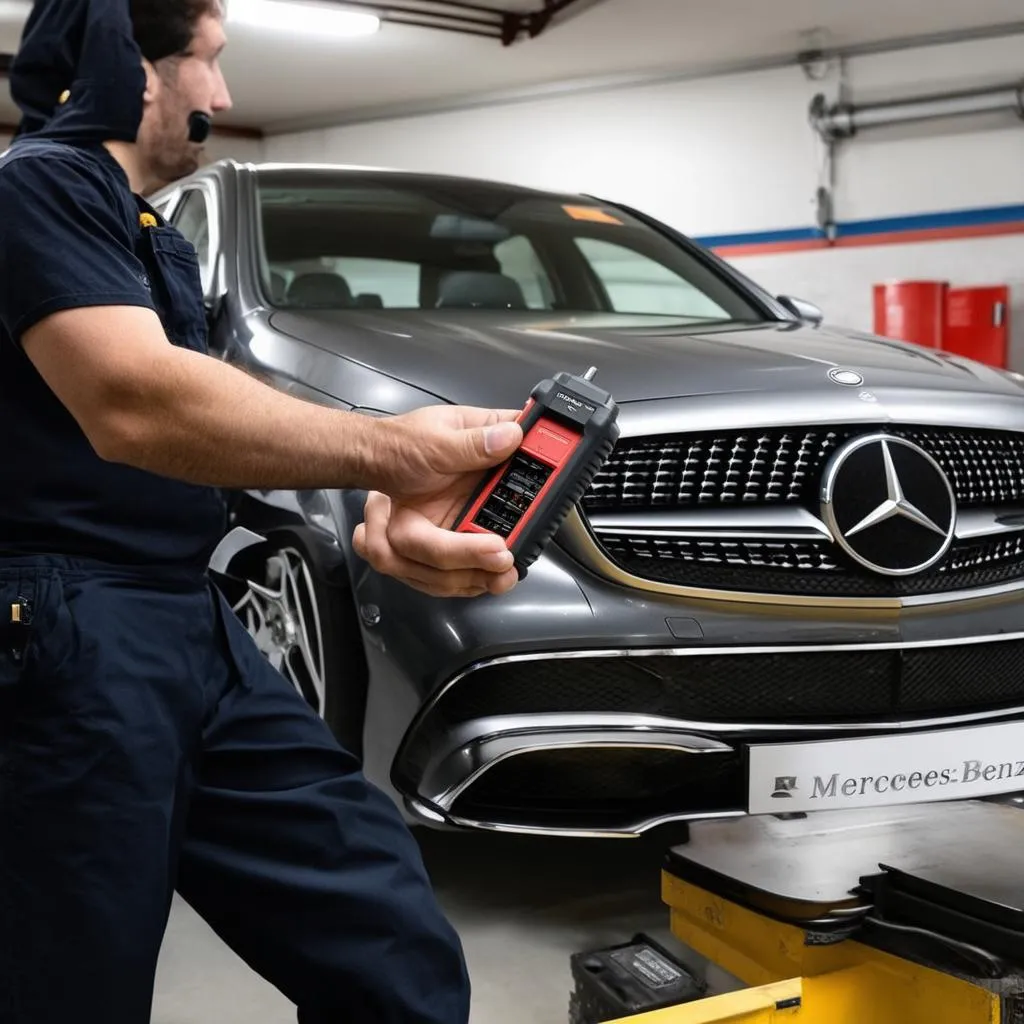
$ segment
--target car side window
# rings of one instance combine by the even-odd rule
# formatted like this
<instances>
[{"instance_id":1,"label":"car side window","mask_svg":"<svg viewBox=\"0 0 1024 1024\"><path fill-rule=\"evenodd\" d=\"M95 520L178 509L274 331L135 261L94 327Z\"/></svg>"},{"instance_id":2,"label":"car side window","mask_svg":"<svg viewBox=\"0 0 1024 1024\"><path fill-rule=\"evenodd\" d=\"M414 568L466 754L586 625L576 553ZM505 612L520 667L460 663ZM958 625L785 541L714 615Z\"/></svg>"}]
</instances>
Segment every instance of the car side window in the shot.
<instances>
[{"instance_id":1,"label":"car side window","mask_svg":"<svg viewBox=\"0 0 1024 1024\"><path fill-rule=\"evenodd\" d=\"M174 225L194 246L198 256L200 272L204 293L209 290L212 277L213 263L210 244L210 213L207 199L203 191L193 187L186 192L174 215Z\"/></svg>"},{"instance_id":2,"label":"car side window","mask_svg":"<svg viewBox=\"0 0 1024 1024\"><path fill-rule=\"evenodd\" d=\"M525 236L516 235L494 246L494 255L500 264L502 273L516 281L522 290L528 309L552 309L554 304L554 289L536 251L531 243Z\"/></svg>"},{"instance_id":3,"label":"car side window","mask_svg":"<svg viewBox=\"0 0 1024 1024\"><path fill-rule=\"evenodd\" d=\"M614 311L623 313L673 315L702 318L728 319L729 313L692 284L659 262L631 248L592 238L575 238L575 244L603 285Z\"/></svg>"}]
</instances>

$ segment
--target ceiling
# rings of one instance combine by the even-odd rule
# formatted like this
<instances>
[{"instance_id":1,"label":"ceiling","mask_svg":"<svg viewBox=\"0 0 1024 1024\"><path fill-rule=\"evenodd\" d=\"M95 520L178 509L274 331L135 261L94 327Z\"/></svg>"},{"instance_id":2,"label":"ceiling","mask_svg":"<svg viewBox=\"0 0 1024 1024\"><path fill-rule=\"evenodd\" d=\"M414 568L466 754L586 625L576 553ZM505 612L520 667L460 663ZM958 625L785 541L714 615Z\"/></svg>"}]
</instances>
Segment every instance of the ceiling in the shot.
<instances>
[{"instance_id":1,"label":"ceiling","mask_svg":"<svg viewBox=\"0 0 1024 1024\"><path fill-rule=\"evenodd\" d=\"M386 115L481 99L499 92L545 89L565 80L656 72L692 74L763 58L792 55L806 47L808 30L825 28L829 45L841 47L905 37L1020 22L1024 17L1020 0L773 0L582 0L535 38L522 37L508 48L498 40L384 22L378 34L349 40L262 31L229 22L229 46L223 61L235 106L219 123L276 131ZM0 52L14 52L28 5L26 0L0 0ZM526 11L542 8L544 0L477 0L490 7ZM17 114L4 89L0 99L0 122L15 122Z\"/></svg>"}]
</instances>

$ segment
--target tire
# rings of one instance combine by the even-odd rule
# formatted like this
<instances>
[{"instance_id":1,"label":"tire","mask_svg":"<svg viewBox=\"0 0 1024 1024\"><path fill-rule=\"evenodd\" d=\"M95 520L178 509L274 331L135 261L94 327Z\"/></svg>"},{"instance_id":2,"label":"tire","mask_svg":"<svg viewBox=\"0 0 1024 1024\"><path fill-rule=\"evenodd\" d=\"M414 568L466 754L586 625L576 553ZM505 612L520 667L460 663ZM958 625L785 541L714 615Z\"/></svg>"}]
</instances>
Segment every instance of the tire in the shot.
<instances>
[{"instance_id":1,"label":"tire","mask_svg":"<svg viewBox=\"0 0 1024 1024\"><path fill-rule=\"evenodd\" d=\"M362 757L362 731L365 713L366 671L353 598L348 585L327 580L309 546L299 536L290 533L273 536L250 555L242 569L247 585L231 606L263 654L327 724L344 747L358 757Z\"/></svg>"}]
</instances>

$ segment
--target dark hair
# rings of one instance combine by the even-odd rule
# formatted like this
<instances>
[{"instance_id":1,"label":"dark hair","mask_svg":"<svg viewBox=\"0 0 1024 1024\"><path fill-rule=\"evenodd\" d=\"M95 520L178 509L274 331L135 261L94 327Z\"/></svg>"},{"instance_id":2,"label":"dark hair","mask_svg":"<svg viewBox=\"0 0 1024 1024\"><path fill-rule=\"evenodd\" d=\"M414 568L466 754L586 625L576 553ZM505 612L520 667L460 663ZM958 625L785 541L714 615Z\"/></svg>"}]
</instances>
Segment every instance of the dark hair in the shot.
<instances>
[{"instance_id":1,"label":"dark hair","mask_svg":"<svg viewBox=\"0 0 1024 1024\"><path fill-rule=\"evenodd\" d=\"M144 58L152 62L171 56L180 54L188 50L196 24L204 14L220 15L223 9L223 0L130 0L130 10L134 36Z\"/></svg>"}]
</instances>

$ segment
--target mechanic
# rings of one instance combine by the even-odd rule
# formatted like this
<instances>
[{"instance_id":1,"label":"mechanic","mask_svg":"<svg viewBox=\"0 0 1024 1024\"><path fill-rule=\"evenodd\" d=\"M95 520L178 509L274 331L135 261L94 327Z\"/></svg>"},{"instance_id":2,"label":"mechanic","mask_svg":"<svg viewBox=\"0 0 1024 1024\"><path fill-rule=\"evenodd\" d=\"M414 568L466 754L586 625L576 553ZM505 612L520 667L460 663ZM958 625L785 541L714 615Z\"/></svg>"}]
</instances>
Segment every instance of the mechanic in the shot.
<instances>
[{"instance_id":1,"label":"mechanic","mask_svg":"<svg viewBox=\"0 0 1024 1024\"><path fill-rule=\"evenodd\" d=\"M36 0L12 72L10 89L24 116L15 139L0 161L0 477L5 481L0 505L0 1023L5 1024L139 1024L150 1018L156 964L175 887L242 959L294 1001L304 1022L465 1022L470 987L460 942L436 903L418 849L392 801L366 782L357 759L339 746L324 723L262 656L210 578L208 560L227 527L221 490L235 488L360 488L371 492L353 543L373 567L435 596L504 594L518 579L502 541L445 529L481 471L507 457L522 438L515 411L433 407L385 420L346 413L294 399L209 356L196 252L142 197L198 168L202 148L189 139L190 115L223 113L231 103L218 61L225 39L222 11L208 0Z\"/></svg>"}]
</instances>

